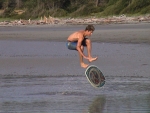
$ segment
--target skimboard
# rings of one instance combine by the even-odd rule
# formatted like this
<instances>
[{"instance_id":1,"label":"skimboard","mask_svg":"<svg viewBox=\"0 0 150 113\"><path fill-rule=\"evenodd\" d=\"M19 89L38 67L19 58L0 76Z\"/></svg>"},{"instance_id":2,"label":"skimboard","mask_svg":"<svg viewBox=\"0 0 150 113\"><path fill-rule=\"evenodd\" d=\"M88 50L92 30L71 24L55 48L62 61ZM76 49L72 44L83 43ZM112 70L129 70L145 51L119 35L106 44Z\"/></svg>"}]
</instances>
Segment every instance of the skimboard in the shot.
<instances>
[{"instance_id":1,"label":"skimboard","mask_svg":"<svg viewBox=\"0 0 150 113\"><path fill-rule=\"evenodd\" d=\"M105 78L103 74L98 67L94 65L90 65L90 67L89 65L85 71L85 74L88 80L93 87L102 87L105 83Z\"/></svg>"}]
</instances>

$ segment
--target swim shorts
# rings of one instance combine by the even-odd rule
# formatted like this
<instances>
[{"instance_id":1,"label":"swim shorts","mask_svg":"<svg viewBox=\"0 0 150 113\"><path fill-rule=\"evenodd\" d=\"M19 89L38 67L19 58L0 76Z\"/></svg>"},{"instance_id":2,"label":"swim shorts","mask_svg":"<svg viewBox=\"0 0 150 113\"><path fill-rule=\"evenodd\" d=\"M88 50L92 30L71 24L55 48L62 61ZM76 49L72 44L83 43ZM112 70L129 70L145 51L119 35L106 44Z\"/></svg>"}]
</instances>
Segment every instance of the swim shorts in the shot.
<instances>
[{"instance_id":1,"label":"swim shorts","mask_svg":"<svg viewBox=\"0 0 150 113\"><path fill-rule=\"evenodd\" d=\"M66 44L67 48L71 50L78 50L76 49L77 45L77 41L73 42L68 41ZM84 38L83 42L82 40L82 45L85 46L86 46L86 39L88 38Z\"/></svg>"}]
</instances>

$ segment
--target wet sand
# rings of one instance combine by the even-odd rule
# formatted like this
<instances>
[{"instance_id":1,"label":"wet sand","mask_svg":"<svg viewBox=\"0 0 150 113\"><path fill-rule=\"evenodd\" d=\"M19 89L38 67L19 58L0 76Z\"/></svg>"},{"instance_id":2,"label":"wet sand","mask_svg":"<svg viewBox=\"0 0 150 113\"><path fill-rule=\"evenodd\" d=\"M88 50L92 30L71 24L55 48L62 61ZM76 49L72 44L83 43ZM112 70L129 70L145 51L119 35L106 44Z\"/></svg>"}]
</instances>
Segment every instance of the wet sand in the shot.
<instances>
[{"instance_id":1,"label":"wet sand","mask_svg":"<svg viewBox=\"0 0 150 113\"><path fill-rule=\"evenodd\" d=\"M85 69L80 68L78 60L78 56L77 52L68 50L65 45L66 37L71 33L76 30L84 28L84 25L76 26L24 26L4 27L0 27L0 113L44 113L116 113L146 113L150 112L150 75L149 77L150 69L150 37L149 39L150 24L127 24L125 25L108 25L96 26L96 30L91 38L93 41L93 56L98 56L98 60L92 63L90 63L98 66L106 77L106 84L101 88L96 89L90 85L84 74Z\"/></svg>"}]
</instances>

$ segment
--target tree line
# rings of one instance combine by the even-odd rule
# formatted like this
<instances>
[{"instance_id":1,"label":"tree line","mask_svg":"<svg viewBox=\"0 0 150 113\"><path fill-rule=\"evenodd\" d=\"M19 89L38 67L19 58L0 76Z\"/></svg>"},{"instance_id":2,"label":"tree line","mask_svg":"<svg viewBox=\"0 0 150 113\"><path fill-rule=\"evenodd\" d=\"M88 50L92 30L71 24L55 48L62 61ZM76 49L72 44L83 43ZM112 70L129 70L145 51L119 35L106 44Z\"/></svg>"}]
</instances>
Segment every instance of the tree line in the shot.
<instances>
[{"instance_id":1,"label":"tree line","mask_svg":"<svg viewBox=\"0 0 150 113\"><path fill-rule=\"evenodd\" d=\"M4 13L0 15L0 17L4 17L25 18L37 18L41 16L46 16L63 17L69 16L70 17L92 16L106 16L110 15L129 14L146 14L150 13L150 0L0 0L0 10L2 10L5 12ZM17 10L21 10L23 12L20 14L18 14Z\"/></svg>"}]
</instances>

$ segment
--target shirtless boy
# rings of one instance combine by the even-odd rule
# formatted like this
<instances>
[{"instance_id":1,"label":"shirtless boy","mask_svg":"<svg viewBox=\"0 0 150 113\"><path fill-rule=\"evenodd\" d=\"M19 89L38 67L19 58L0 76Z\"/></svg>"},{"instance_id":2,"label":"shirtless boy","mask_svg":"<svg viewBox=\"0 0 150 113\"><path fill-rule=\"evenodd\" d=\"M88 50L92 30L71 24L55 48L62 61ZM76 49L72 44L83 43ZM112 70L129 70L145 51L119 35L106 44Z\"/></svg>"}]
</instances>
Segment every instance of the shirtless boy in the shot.
<instances>
[{"instance_id":1,"label":"shirtless boy","mask_svg":"<svg viewBox=\"0 0 150 113\"><path fill-rule=\"evenodd\" d=\"M83 61L83 58L87 59L90 63L91 62L97 60L98 57L92 57L91 53L91 49L92 45L91 46L91 41L88 37L87 39L86 36L91 36L93 32L95 29L93 25L89 25L84 29L86 30L83 30L75 32L68 37L67 41L67 45L68 49L73 50L77 50L79 54L80 62L81 67L86 68L87 68L89 64L85 64ZM88 56L87 56L83 53L84 47L87 47L87 50Z\"/></svg>"}]
</instances>

